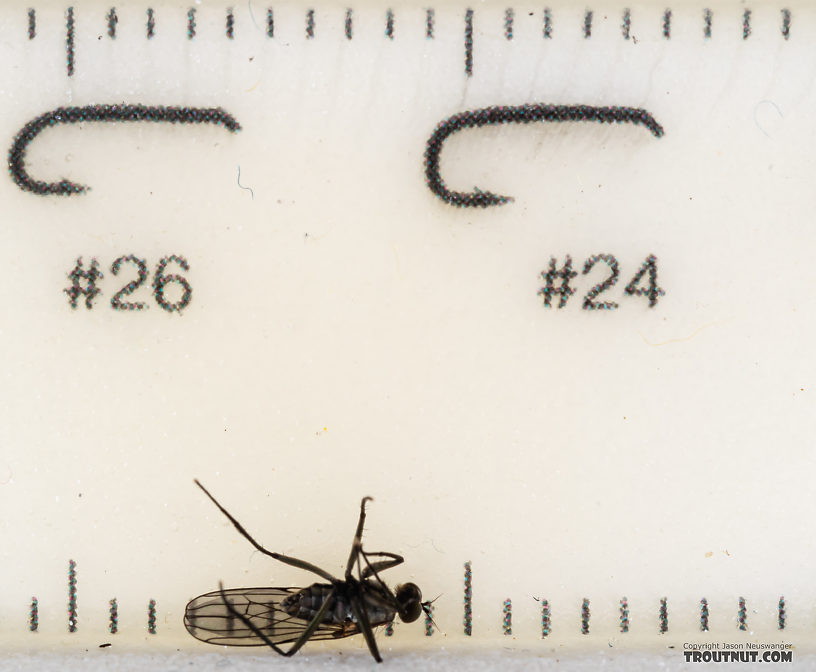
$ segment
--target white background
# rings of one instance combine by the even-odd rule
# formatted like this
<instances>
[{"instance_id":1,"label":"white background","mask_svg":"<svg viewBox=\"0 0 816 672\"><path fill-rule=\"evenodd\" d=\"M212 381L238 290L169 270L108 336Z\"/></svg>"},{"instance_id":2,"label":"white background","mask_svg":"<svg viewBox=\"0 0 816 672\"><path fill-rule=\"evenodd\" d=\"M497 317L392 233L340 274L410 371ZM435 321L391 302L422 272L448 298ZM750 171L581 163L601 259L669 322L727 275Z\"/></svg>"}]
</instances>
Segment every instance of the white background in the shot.
<instances>
[{"instance_id":1,"label":"white background","mask_svg":"<svg viewBox=\"0 0 816 672\"><path fill-rule=\"evenodd\" d=\"M265 37L265 5L236 6L235 40L224 37L224 3L198 4L196 39L186 40L186 6L156 5L156 37L144 39L145 4L118 4L118 38L107 38L103 3L77 6L76 75L65 77L65 6L38 6L37 38L27 40L25 10L2 9L2 135L8 143L29 120L58 106L116 102L224 107L244 128L235 136L217 127L90 123L46 130L30 146L26 165L37 179L68 178L93 187L83 196L41 198L0 180L1 353L0 564L6 577L0 608L0 637L30 647L26 618L31 595L40 599L39 646L106 639L108 599L119 598L121 637L143 639L147 600L159 602L159 638L175 647L197 645L180 624L185 601L218 585L303 585L313 579L256 554L191 482L197 476L263 545L342 572L362 495L373 495L365 541L369 549L401 552L407 559L390 580L415 580L434 604L446 647L462 644L462 564L474 563L474 635L501 645L501 602L513 598L515 641L529 647L676 646L696 634L699 598L710 600L714 640L806 641L816 624L812 562L814 329L812 182L816 12L793 4L791 40L781 38L780 5L754 7L750 39L742 40L742 4L715 6L712 39L702 39L702 4L674 6L671 40L661 37L662 9L632 6L632 40L620 36L621 5L595 6L592 39L582 38L583 8L553 5L553 40L542 39L542 7L515 7L514 40L503 38L504 4L475 3L474 77L464 77L464 4L438 5L434 40L425 40L425 7L395 5L395 40L384 37L385 9L376 3L355 5L353 41L343 38L344 7L316 5L315 40L305 40L304 6L275 5L275 39ZM424 184L424 143L440 120L467 109L529 102L644 107L664 126L662 140L635 125L541 124L464 131L446 142L441 169L451 189L479 187L516 197L512 204L486 210L456 209L437 199ZM177 253L189 259L193 301L180 317L158 309L147 285L134 298L152 305L141 314L112 311L109 297L135 276L132 267L114 278L109 264L128 253L146 259L151 275L161 257ZM597 252L616 255L622 277L604 297L621 303L617 312L581 310L582 295L603 278L602 266L573 280L577 291L564 310L545 309L537 292L550 257L572 256L576 267ZM70 310L63 288L79 255L98 258L105 275L94 310ZM657 255L663 296L655 308L622 291L648 254ZM79 633L66 635L67 559L76 559L79 575ZM554 634L541 644L537 597L551 601ZM631 633L617 632L618 600L625 594L631 606ZM661 597L669 600L670 632L660 637L656 617ZM783 638L775 627L779 596L788 601L789 629ZM748 600L749 633L736 630L738 597ZM591 635L580 636L580 605L592 600ZM428 646L419 624L397 627L398 635Z\"/></svg>"}]
</instances>

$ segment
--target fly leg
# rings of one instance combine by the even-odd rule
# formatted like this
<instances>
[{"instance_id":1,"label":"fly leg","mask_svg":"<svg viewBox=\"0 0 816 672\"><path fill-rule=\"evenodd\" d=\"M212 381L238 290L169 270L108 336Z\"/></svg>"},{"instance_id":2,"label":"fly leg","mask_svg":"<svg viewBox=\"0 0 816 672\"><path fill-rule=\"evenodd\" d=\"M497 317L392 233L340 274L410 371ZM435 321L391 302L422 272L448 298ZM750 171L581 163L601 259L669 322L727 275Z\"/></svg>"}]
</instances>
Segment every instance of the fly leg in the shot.
<instances>
[{"instance_id":1,"label":"fly leg","mask_svg":"<svg viewBox=\"0 0 816 672\"><path fill-rule=\"evenodd\" d=\"M230 521L239 532L243 536L260 552L284 563L314 573L330 582L334 583L337 580L329 573L312 564L302 560L267 550L254 540L238 521L223 507L196 478L194 481L217 507ZM364 513L361 518L361 522L364 517Z\"/></svg>"},{"instance_id":2,"label":"fly leg","mask_svg":"<svg viewBox=\"0 0 816 672\"><path fill-rule=\"evenodd\" d=\"M279 654L286 657L293 656L310 638L320 625L324 616L334 600L334 588L329 592L320 608L303 632L288 650L283 649L271 641L249 618L237 611L228 599L223 587L223 583L219 582L219 592L226 608L231 615L242 623L266 644Z\"/></svg>"},{"instance_id":3,"label":"fly leg","mask_svg":"<svg viewBox=\"0 0 816 672\"><path fill-rule=\"evenodd\" d=\"M364 497L361 502L360 509L360 514L347 565L345 574L346 580L350 579L355 562L359 563L359 555L362 550L362 536L366 514L365 509L367 501L373 501L372 497Z\"/></svg>"},{"instance_id":4,"label":"fly leg","mask_svg":"<svg viewBox=\"0 0 816 672\"><path fill-rule=\"evenodd\" d=\"M363 557L367 566L362 572L361 577L366 578L373 574L382 583L379 578L378 573L394 567L404 562L404 558L397 554L386 552L370 552L360 551ZM369 561L374 557L389 558L386 560L381 560L374 562Z\"/></svg>"},{"instance_id":5,"label":"fly leg","mask_svg":"<svg viewBox=\"0 0 816 672\"><path fill-rule=\"evenodd\" d=\"M364 608L361 606L359 597L355 595L351 597L350 604L366 642L370 651L376 662L381 663L382 659L378 650L373 631Z\"/></svg>"},{"instance_id":6,"label":"fly leg","mask_svg":"<svg viewBox=\"0 0 816 672\"><path fill-rule=\"evenodd\" d=\"M378 572L380 572L398 565L404 562L404 558L400 555L387 552L377 552L367 553L361 550L361 554L365 562L366 568L361 570L358 563L358 574L363 580L372 575L373 575L381 587L390 598L393 603L397 603L396 597L393 592L380 577ZM371 563L368 556L386 557L391 559Z\"/></svg>"}]
</instances>

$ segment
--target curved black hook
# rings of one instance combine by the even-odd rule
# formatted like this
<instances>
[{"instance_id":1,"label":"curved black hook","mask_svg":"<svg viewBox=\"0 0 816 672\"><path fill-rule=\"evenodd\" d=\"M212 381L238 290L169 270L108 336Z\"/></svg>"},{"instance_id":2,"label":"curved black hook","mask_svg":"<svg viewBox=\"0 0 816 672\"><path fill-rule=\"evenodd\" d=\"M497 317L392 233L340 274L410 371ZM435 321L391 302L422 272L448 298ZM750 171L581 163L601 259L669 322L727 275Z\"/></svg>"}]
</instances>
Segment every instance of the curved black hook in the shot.
<instances>
[{"instance_id":1,"label":"curved black hook","mask_svg":"<svg viewBox=\"0 0 816 672\"><path fill-rule=\"evenodd\" d=\"M496 194L476 188L471 192L460 192L449 190L441 176L439 167L441 151L445 140L453 134L464 129L489 125L515 123L581 121L592 121L601 123L624 122L645 126L657 138L663 137L663 129L649 112L640 108L618 107L598 107L582 105L575 106L540 104L527 104L512 107L494 106L465 112L454 115L440 123L427 141L425 156L425 170L427 185L433 193L449 204L461 207L484 207L502 205L511 201L512 197Z\"/></svg>"},{"instance_id":2,"label":"curved black hook","mask_svg":"<svg viewBox=\"0 0 816 672\"><path fill-rule=\"evenodd\" d=\"M145 121L179 123L210 123L222 125L232 133L242 129L235 118L220 108L175 107L115 104L113 105L92 105L81 107L60 107L35 118L24 126L15 137L8 155L9 172L13 180L22 190L41 195L53 194L64 195L83 193L91 188L65 179L50 183L33 179L25 169L25 156L28 144L46 128L62 123L133 121Z\"/></svg>"}]
</instances>

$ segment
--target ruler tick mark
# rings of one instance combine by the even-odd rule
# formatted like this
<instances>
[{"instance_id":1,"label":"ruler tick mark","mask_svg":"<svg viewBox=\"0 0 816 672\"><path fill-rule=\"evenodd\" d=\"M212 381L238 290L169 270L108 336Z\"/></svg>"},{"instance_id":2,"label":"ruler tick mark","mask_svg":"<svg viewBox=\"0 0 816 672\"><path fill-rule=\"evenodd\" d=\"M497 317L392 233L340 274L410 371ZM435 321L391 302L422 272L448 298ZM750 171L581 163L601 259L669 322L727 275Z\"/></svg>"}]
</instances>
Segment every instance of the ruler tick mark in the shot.
<instances>
[{"instance_id":1,"label":"ruler tick mark","mask_svg":"<svg viewBox=\"0 0 816 672\"><path fill-rule=\"evenodd\" d=\"M465 72L467 77L471 77L473 73L473 18L474 12L470 8L466 10L465 17L465 30L464 34L465 50Z\"/></svg>"},{"instance_id":2,"label":"ruler tick mark","mask_svg":"<svg viewBox=\"0 0 816 672\"><path fill-rule=\"evenodd\" d=\"M196 35L196 9L192 7L188 9L187 16L187 34L188 40L194 39Z\"/></svg>"},{"instance_id":3,"label":"ruler tick mark","mask_svg":"<svg viewBox=\"0 0 816 672\"><path fill-rule=\"evenodd\" d=\"M153 39L155 32L155 24L154 11L151 7L147 9L147 14L146 35L147 39Z\"/></svg>"},{"instance_id":4,"label":"ruler tick mark","mask_svg":"<svg viewBox=\"0 0 816 672\"><path fill-rule=\"evenodd\" d=\"M157 621L156 608L156 601L150 598L148 606L148 613L147 630L149 634L153 635L157 634L157 629L156 625Z\"/></svg>"},{"instance_id":5,"label":"ruler tick mark","mask_svg":"<svg viewBox=\"0 0 816 672\"><path fill-rule=\"evenodd\" d=\"M583 33L585 39L591 38L592 25L593 17L593 10L587 10L584 17Z\"/></svg>"},{"instance_id":6,"label":"ruler tick mark","mask_svg":"<svg viewBox=\"0 0 816 672\"><path fill-rule=\"evenodd\" d=\"M36 597L32 597L31 600L29 618L29 630L32 632L36 632L38 629L39 620L38 609L38 600Z\"/></svg>"},{"instance_id":7,"label":"ruler tick mark","mask_svg":"<svg viewBox=\"0 0 816 672\"><path fill-rule=\"evenodd\" d=\"M235 21L233 8L231 7L227 9L226 19L225 34L228 39L233 40L234 38L234 27Z\"/></svg>"},{"instance_id":8,"label":"ruler tick mark","mask_svg":"<svg viewBox=\"0 0 816 672\"><path fill-rule=\"evenodd\" d=\"M620 599L620 629L621 633L625 633L629 631L629 607L627 598L625 596Z\"/></svg>"},{"instance_id":9,"label":"ruler tick mark","mask_svg":"<svg viewBox=\"0 0 816 672\"><path fill-rule=\"evenodd\" d=\"M505 39L509 41L513 40L514 14L514 8L507 8L505 12L504 29Z\"/></svg>"},{"instance_id":10,"label":"ruler tick mark","mask_svg":"<svg viewBox=\"0 0 816 672\"><path fill-rule=\"evenodd\" d=\"M435 10L432 8L428 8L426 11L426 21L425 25L426 29L425 35L426 39L433 39L434 35L434 30Z\"/></svg>"},{"instance_id":11,"label":"ruler tick mark","mask_svg":"<svg viewBox=\"0 0 816 672\"><path fill-rule=\"evenodd\" d=\"M791 16L791 11L788 9L781 9L782 20L782 24L781 31L784 38L786 40L790 39Z\"/></svg>"},{"instance_id":12,"label":"ruler tick mark","mask_svg":"<svg viewBox=\"0 0 816 672\"><path fill-rule=\"evenodd\" d=\"M78 627L77 618L77 585L76 564L74 560L69 560L68 579L68 629L70 633L75 633Z\"/></svg>"},{"instance_id":13,"label":"ruler tick mark","mask_svg":"<svg viewBox=\"0 0 816 672\"><path fill-rule=\"evenodd\" d=\"M425 636L429 637L433 635L434 631L434 627L433 614L434 608L432 603L428 603L426 608L422 609L425 613L424 620Z\"/></svg>"},{"instance_id":14,"label":"ruler tick mark","mask_svg":"<svg viewBox=\"0 0 816 672\"><path fill-rule=\"evenodd\" d=\"M385 35L387 39L394 40L394 14L393 10L389 8L386 13L386 22Z\"/></svg>"},{"instance_id":15,"label":"ruler tick mark","mask_svg":"<svg viewBox=\"0 0 816 672\"><path fill-rule=\"evenodd\" d=\"M590 602L588 598L584 598L582 602L581 613L581 633L585 635L589 634L590 612Z\"/></svg>"},{"instance_id":16,"label":"ruler tick mark","mask_svg":"<svg viewBox=\"0 0 816 672\"><path fill-rule=\"evenodd\" d=\"M700 629L703 633L709 631L709 609L708 602L706 598L702 598L700 601Z\"/></svg>"},{"instance_id":17,"label":"ruler tick mark","mask_svg":"<svg viewBox=\"0 0 816 672\"><path fill-rule=\"evenodd\" d=\"M512 602L510 598L506 598L503 604L503 617L502 628L504 636L508 636L512 635Z\"/></svg>"},{"instance_id":18,"label":"ruler tick mark","mask_svg":"<svg viewBox=\"0 0 816 672\"><path fill-rule=\"evenodd\" d=\"M671 38L671 24L672 12L670 9L666 9L663 16L663 37L667 40Z\"/></svg>"},{"instance_id":19,"label":"ruler tick mark","mask_svg":"<svg viewBox=\"0 0 816 672\"><path fill-rule=\"evenodd\" d=\"M743 16L743 40L747 40L751 33L751 19L752 11L749 9L745 9Z\"/></svg>"},{"instance_id":20,"label":"ruler tick mark","mask_svg":"<svg viewBox=\"0 0 816 672\"><path fill-rule=\"evenodd\" d=\"M544 14L543 37L545 39L552 39L552 13L550 8L544 8Z\"/></svg>"},{"instance_id":21,"label":"ruler tick mark","mask_svg":"<svg viewBox=\"0 0 816 672\"><path fill-rule=\"evenodd\" d=\"M306 15L306 39L314 39L315 21L315 9L308 9Z\"/></svg>"},{"instance_id":22,"label":"ruler tick mark","mask_svg":"<svg viewBox=\"0 0 816 672\"><path fill-rule=\"evenodd\" d=\"M625 8L623 12L622 29L622 35L625 40L630 40L631 24L631 12L629 8Z\"/></svg>"},{"instance_id":23,"label":"ruler tick mark","mask_svg":"<svg viewBox=\"0 0 816 672\"><path fill-rule=\"evenodd\" d=\"M344 26L344 33L347 40L351 40L353 37L353 10L350 8L346 10Z\"/></svg>"},{"instance_id":24,"label":"ruler tick mark","mask_svg":"<svg viewBox=\"0 0 816 672\"><path fill-rule=\"evenodd\" d=\"M107 25L107 33L110 39L116 39L116 32L118 21L118 17L116 12L115 7L111 7L108 14L106 15Z\"/></svg>"},{"instance_id":25,"label":"ruler tick mark","mask_svg":"<svg viewBox=\"0 0 816 672\"><path fill-rule=\"evenodd\" d=\"M111 634L118 634L118 603L116 598L114 598L109 601L109 618L108 629Z\"/></svg>"},{"instance_id":26,"label":"ruler tick mark","mask_svg":"<svg viewBox=\"0 0 816 672\"><path fill-rule=\"evenodd\" d=\"M67 9L66 16L66 44L67 66L67 75L70 77L74 76L75 62L74 34L75 30L74 9L72 6Z\"/></svg>"},{"instance_id":27,"label":"ruler tick mark","mask_svg":"<svg viewBox=\"0 0 816 672\"><path fill-rule=\"evenodd\" d=\"M741 596L738 601L738 629L742 631L747 631L747 611L746 602L745 598Z\"/></svg>"},{"instance_id":28,"label":"ruler tick mark","mask_svg":"<svg viewBox=\"0 0 816 672\"><path fill-rule=\"evenodd\" d=\"M464 564L464 616L463 621L464 629L464 633L467 637L472 635L472 566L470 560Z\"/></svg>"},{"instance_id":29,"label":"ruler tick mark","mask_svg":"<svg viewBox=\"0 0 816 672\"><path fill-rule=\"evenodd\" d=\"M267 9L267 29L266 33L268 38L274 38L274 17L273 10L271 7Z\"/></svg>"},{"instance_id":30,"label":"ruler tick mark","mask_svg":"<svg viewBox=\"0 0 816 672\"><path fill-rule=\"evenodd\" d=\"M36 35L36 14L35 9L31 8L28 11L28 39L33 40Z\"/></svg>"},{"instance_id":31,"label":"ruler tick mark","mask_svg":"<svg viewBox=\"0 0 816 672\"><path fill-rule=\"evenodd\" d=\"M706 8L703 13L704 17L704 39L710 39L712 35L712 21L713 17L712 10L708 8Z\"/></svg>"},{"instance_id":32,"label":"ruler tick mark","mask_svg":"<svg viewBox=\"0 0 816 672\"><path fill-rule=\"evenodd\" d=\"M784 630L786 626L786 615L785 600L784 596L780 596L778 603L778 617L777 622L779 630Z\"/></svg>"},{"instance_id":33,"label":"ruler tick mark","mask_svg":"<svg viewBox=\"0 0 816 672\"><path fill-rule=\"evenodd\" d=\"M659 618L659 632L664 635L668 630L668 621L667 598L665 597L660 599Z\"/></svg>"},{"instance_id":34,"label":"ruler tick mark","mask_svg":"<svg viewBox=\"0 0 816 672\"><path fill-rule=\"evenodd\" d=\"M541 607L541 635L542 639L547 637L551 632L551 615L550 606L548 600L542 598Z\"/></svg>"}]
</instances>

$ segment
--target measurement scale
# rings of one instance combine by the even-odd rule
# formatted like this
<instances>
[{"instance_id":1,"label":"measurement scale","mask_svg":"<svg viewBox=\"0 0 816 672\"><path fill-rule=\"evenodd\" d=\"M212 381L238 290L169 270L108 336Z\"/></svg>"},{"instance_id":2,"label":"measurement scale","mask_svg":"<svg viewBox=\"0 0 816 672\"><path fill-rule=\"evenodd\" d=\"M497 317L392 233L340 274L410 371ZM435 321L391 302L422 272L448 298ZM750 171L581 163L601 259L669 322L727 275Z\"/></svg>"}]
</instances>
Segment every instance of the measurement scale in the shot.
<instances>
[{"instance_id":1,"label":"measurement scale","mask_svg":"<svg viewBox=\"0 0 816 672\"><path fill-rule=\"evenodd\" d=\"M517 5L509 3L334 3L52 3L0 9L3 127L10 169L2 191L3 410L0 485L5 576L0 637L8 650L77 650L110 642L112 650L209 652L182 627L183 606L193 596L224 586L306 585L302 573L256 554L192 484L201 478L264 546L341 572L361 496L372 496L364 543L406 556L389 581L415 581L434 602L435 634L414 623L377 636L384 656L519 649L525 657L608 656L611 649L647 653L680 667L688 644L791 645L795 659L813 652L812 448L814 299L811 289L813 126L816 14L808 3ZM306 645L308 654L365 651L358 639Z\"/></svg>"}]
</instances>

